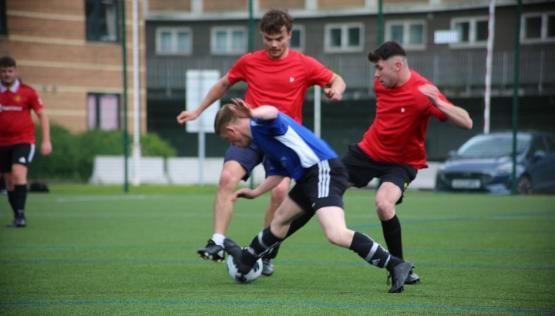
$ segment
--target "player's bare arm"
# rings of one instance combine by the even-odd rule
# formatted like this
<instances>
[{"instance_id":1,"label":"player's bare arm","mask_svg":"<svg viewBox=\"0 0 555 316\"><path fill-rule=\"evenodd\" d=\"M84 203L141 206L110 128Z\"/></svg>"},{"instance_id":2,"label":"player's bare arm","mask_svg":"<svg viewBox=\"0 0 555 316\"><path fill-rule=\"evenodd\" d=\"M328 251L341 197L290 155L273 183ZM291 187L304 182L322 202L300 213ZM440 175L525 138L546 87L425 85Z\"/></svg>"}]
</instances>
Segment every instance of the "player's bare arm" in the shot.
<instances>
[{"instance_id":1,"label":"player's bare arm","mask_svg":"<svg viewBox=\"0 0 555 316\"><path fill-rule=\"evenodd\" d=\"M342 100L342 96L346 88L346 85L344 81L340 75L334 74L334 75L330 81L329 86L324 89L324 93L330 100L334 101L338 101Z\"/></svg>"},{"instance_id":2,"label":"player's bare arm","mask_svg":"<svg viewBox=\"0 0 555 316\"><path fill-rule=\"evenodd\" d=\"M466 129L471 129L473 125L473 121L467 111L462 108L440 99L439 96L439 90L434 85L428 84L419 87L420 92L427 96L436 107L443 112L444 112L450 122L452 122L455 126Z\"/></svg>"},{"instance_id":3,"label":"player's bare arm","mask_svg":"<svg viewBox=\"0 0 555 316\"><path fill-rule=\"evenodd\" d=\"M281 183L284 177L282 176L274 175L266 178L264 182L254 189L243 188L235 192L233 199L234 202L238 198L253 199L271 190Z\"/></svg>"},{"instance_id":4,"label":"player's bare arm","mask_svg":"<svg viewBox=\"0 0 555 316\"><path fill-rule=\"evenodd\" d=\"M227 92L230 89L231 85L226 75L217 81L215 85L211 88L199 106L193 111L183 111L178 115L176 119L179 124L183 124L188 121L194 120L200 116L204 110L214 103L217 100L224 96Z\"/></svg>"},{"instance_id":5,"label":"player's bare arm","mask_svg":"<svg viewBox=\"0 0 555 316\"><path fill-rule=\"evenodd\" d=\"M40 126L41 126L42 138L40 150L41 154L45 156L50 154L52 151L52 147L50 135L50 127L48 118L44 110L40 110L35 112L39 120Z\"/></svg>"}]
</instances>

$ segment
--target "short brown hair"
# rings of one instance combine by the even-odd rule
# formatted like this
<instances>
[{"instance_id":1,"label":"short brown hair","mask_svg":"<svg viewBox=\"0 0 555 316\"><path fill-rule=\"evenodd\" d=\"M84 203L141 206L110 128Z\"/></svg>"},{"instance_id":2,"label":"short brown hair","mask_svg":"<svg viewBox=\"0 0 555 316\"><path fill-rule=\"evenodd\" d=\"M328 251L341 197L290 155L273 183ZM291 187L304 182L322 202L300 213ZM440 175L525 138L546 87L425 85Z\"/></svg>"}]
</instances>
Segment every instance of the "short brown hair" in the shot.
<instances>
[{"instance_id":1,"label":"short brown hair","mask_svg":"<svg viewBox=\"0 0 555 316\"><path fill-rule=\"evenodd\" d=\"M234 112L232 111L232 107L236 106L233 104L225 104L220 108L216 114L214 122L214 128L216 135L222 136L221 135L221 134L224 128L232 122L236 120L238 118Z\"/></svg>"},{"instance_id":2,"label":"short brown hair","mask_svg":"<svg viewBox=\"0 0 555 316\"><path fill-rule=\"evenodd\" d=\"M265 13L265 14L262 18L260 24L260 29L263 33L270 34L276 34L281 32L282 28L284 25L288 33L292 30L293 22L292 18L286 11L278 9L272 9Z\"/></svg>"},{"instance_id":3,"label":"short brown hair","mask_svg":"<svg viewBox=\"0 0 555 316\"><path fill-rule=\"evenodd\" d=\"M16 63L15 59L9 56L4 56L0 58L0 67L16 67Z\"/></svg>"}]
</instances>

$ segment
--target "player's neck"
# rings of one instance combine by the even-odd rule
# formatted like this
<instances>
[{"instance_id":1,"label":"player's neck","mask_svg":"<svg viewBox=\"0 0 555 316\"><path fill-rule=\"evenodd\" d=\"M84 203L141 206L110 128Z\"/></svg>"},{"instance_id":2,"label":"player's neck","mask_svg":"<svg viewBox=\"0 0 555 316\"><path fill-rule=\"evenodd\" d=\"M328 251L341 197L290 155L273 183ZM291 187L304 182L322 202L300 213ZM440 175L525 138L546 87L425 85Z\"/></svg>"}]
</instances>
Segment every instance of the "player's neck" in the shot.
<instances>
[{"instance_id":1,"label":"player's neck","mask_svg":"<svg viewBox=\"0 0 555 316\"><path fill-rule=\"evenodd\" d=\"M396 86L397 88L402 86L411 79L411 72L408 68L404 70L400 73L400 75L399 80Z\"/></svg>"}]
</instances>

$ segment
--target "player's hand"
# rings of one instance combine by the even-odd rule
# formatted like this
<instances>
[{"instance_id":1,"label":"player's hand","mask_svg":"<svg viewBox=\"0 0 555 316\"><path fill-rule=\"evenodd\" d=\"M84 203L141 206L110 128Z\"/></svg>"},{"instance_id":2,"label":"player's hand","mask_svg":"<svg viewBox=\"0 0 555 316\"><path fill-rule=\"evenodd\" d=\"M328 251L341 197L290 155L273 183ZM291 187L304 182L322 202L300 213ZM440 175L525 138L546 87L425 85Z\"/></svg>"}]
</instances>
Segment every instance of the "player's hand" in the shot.
<instances>
[{"instance_id":1,"label":"player's hand","mask_svg":"<svg viewBox=\"0 0 555 316\"><path fill-rule=\"evenodd\" d=\"M239 117L247 118L252 117L251 106L243 100L240 98L232 98L232 103L236 106L231 108L231 109L236 116Z\"/></svg>"},{"instance_id":2,"label":"player's hand","mask_svg":"<svg viewBox=\"0 0 555 316\"><path fill-rule=\"evenodd\" d=\"M191 112L187 111L182 111L176 118L176 119L179 124L183 124L188 121L195 120L198 116L198 114L196 112L192 111Z\"/></svg>"},{"instance_id":3,"label":"player's hand","mask_svg":"<svg viewBox=\"0 0 555 316\"><path fill-rule=\"evenodd\" d=\"M418 88L420 92L429 98L433 104L437 106L437 105L439 101L439 90L434 85L430 84L427 84L423 85Z\"/></svg>"},{"instance_id":4,"label":"player's hand","mask_svg":"<svg viewBox=\"0 0 555 316\"><path fill-rule=\"evenodd\" d=\"M324 88L324 93L328 99L329 98L332 101L338 101L342 100L342 93L331 87L328 87Z\"/></svg>"},{"instance_id":5,"label":"player's hand","mask_svg":"<svg viewBox=\"0 0 555 316\"><path fill-rule=\"evenodd\" d=\"M253 190L246 188L242 188L235 192L233 197L232 200L234 201L239 198L252 199L256 198L257 196Z\"/></svg>"},{"instance_id":6,"label":"player's hand","mask_svg":"<svg viewBox=\"0 0 555 316\"><path fill-rule=\"evenodd\" d=\"M46 156L51 154L52 152L52 145L50 141L43 141L41 144L40 151L43 156Z\"/></svg>"}]
</instances>

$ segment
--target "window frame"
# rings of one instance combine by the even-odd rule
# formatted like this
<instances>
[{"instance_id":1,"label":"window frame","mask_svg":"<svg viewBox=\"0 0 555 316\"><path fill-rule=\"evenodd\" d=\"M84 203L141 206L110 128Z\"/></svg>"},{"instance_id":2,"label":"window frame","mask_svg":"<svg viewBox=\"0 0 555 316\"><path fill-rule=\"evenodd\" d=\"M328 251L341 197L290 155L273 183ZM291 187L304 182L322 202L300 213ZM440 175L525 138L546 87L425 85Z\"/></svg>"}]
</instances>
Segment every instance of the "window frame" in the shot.
<instances>
[{"instance_id":1,"label":"window frame","mask_svg":"<svg viewBox=\"0 0 555 316\"><path fill-rule=\"evenodd\" d=\"M241 55L246 53L248 49L248 38L247 27L242 26L233 25L235 26L215 26L211 28L210 33L210 51L212 55ZM232 35L233 31L240 31L243 33L245 41L242 49L238 50L233 50L231 43ZM226 31L226 46L225 51L216 51L216 33L222 31Z\"/></svg>"},{"instance_id":2,"label":"window frame","mask_svg":"<svg viewBox=\"0 0 555 316\"><path fill-rule=\"evenodd\" d=\"M364 49L364 34L365 30L363 22L351 22L349 23L329 23L325 24L324 29L324 52L329 53L341 53L362 52ZM355 47L347 46L348 30L356 26L359 30L359 45ZM330 33L332 29L341 29L341 43L340 47L331 47L331 33Z\"/></svg>"},{"instance_id":3,"label":"window frame","mask_svg":"<svg viewBox=\"0 0 555 316\"><path fill-rule=\"evenodd\" d=\"M469 41L465 42L449 43L449 47L454 49L459 48L483 48L487 46L487 39L482 41L476 41L477 29L477 23L484 21L488 22L489 18L490 17L482 15L480 16L474 16L458 17L452 18L450 22L450 26L451 30L456 30L455 26L457 23L468 22L469 24Z\"/></svg>"},{"instance_id":4,"label":"window frame","mask_svg":"<svg viewBox=\"0 0 555 316\"><path fill-rule=\"evenodd\" d=\"M122 108L121 99L121 95L116 93L107 93L91 92L87 92L86 113L86 122L87 130L114 130L118 131L122 129L122 114L121 112ZM112 96L116 97L117 105L117 125L115 129L106 129L102 128L102 124L101 119L102 116L101 111L101 98L104 96ZM94 122L94 126L90 127L89 122L91 112L89 112L89 98L94 96L94 109L95 113Z\"/></svg>"},{"instance_id":5,"label":"window frame","mask_svg":"<svg viewBox=\"0 0 555 316\"><path fill-rule=\"evenodd\" d=\"M121 20L121 10L122 8L120 2L117 0L85 0L85 37L86 41L91 42L114 43L120 42L121 36ZM100 27L100 21L99 16L88 14L87 9L88 3L93 4L98 11L101 7L101 4L106 1L110 1L115 8L115 13L114 30L115 38L112 39L108 38L102 38L103 35L98 32Z\"/></svg>"},{"instance_id":6,"label":"window frame","mask_svg":"<svg viewBox=\"0 0 555 316\"><path fill-rule=\"evenodd\" d=\"M160 27L156 27L155 40L155 45L156 55L160 55L164 56L171 55L187 56L192 55L193 51L193 30L189 27L175 27L164 26ZM177 49L178 45L177 34L185 32L190 35L189 44L189 49L186 51L178 51ZM162 32L171 32L171 46L172 46L170 51L162 51L161 46L161 36L160 38Z\"/></svg>"},{"instance_id":7,"label":"window frame","mask_svg":"<svg viewBox=\"0 0 555 316\"><path fill-rule=\"evenodd\" d=\"M425 50L427 45L427 23L425 19L404 19L400 20L390 20L386 21L385 26L385 35L386 41L392 40L391 27L395 25L401 25L403 28L403 43L399 43L406 50ZM423 29L422 38L422 44L413 44L409 43L410 27L413 25L422 25Z\"/></svg>"},{"instance_id":8,"label":"window frame","mask_svg":"<svg viewBox=\"0 0 555 316\"><path fill-rule=\"evenodd\" d=\"M290 42L290 48L294 49L295 50L303 52L305 50L306 44L305 45L306 38L305 34L306 34L304 25L294 25L291 32L295 31L299 31L300 33L299 37L300 45L299 47L293 47Z\"/></svg>"},{"instance_id":9,"label":"window frame","mask_svg":"<svg viewBox=\"0 0 555 316\"><path fill-rule=\"evenodd\" d=\"M521 43L525 44L546 43L550 43L555 42L555 36L551 37L548 37L548 28L549 16L555 16L555 11L550 11L546 12L533 12L523 13L521 17L521 26L520 39ZM527 28L526 20L531 17L541 17L541 23L540 38L526 38L526 26Z\"/></svg>"}]
</instances>

